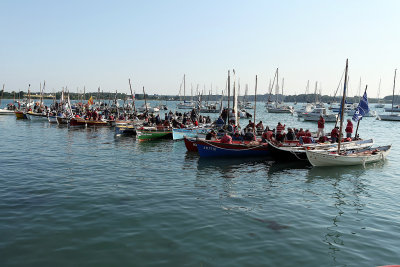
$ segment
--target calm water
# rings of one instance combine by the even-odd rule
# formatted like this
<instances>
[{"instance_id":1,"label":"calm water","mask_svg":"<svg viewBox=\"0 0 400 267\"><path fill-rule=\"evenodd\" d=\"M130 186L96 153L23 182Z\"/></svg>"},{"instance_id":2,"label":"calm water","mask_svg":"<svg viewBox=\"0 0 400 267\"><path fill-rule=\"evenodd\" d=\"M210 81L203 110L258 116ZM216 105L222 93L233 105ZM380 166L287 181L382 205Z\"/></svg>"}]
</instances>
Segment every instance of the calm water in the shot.
<instances>
[{"instance_id":1,"label":"calm water","mask_svg":"<svg viewBox=\"0 0 400 267\"><path fill-rule=\"evenodd\" d=\"M314 168L300 164L283 164L265 160L214 159L210 160L201 159L195 154L187 153L183 142L169 140L139 143L133 137L115 137L113 129L70 129L46 123L16 120L14 116L0 116L0 266L22 265L33 266L125 266L129 265L204 266L369 266L400 263L400 173L399 160L400 134L397 122L385 122L366 117L360 124L360 136L374 138L377 144L394 144L387 161L362 167L330 168ZM258 119L273 127L279 121L288 125L316 130L316 124L299 121L295 116L265 113L264 103L258 103Z\"/></svg>"}]
</instances>

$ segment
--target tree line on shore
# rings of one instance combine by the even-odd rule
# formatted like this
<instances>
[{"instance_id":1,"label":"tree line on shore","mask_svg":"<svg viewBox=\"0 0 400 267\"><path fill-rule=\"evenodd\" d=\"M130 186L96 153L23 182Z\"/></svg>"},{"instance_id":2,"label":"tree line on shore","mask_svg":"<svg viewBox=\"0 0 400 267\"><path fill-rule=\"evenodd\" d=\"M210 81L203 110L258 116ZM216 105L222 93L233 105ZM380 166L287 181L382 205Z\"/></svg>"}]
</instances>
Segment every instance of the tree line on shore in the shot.
<instances>
[{"instance_id":1,"label":"tree line on shore","mask_svg":"<svg viewBox=\"0 0 400 267\"><path fill-rule=\"evenodd\" d=\"M257 101L264 102L269 100L274 101L278 98L278 101L306 103L307 102L313 102L317 99L322 102L326 103L333 102L340 102L340 96L334 97L326 95L310 94L288 95L284 96L280 94L278 96L266 94L257 95ZM151 94L153 95L135 94L135 100L144 100L145 98L148 100L171 101L195 100L196 102L200 97L202 101L221 101L221 95L207 95L190 97L192 96L186 96L184 100L182 96L176 95L167 95ZM130 94L122 93L92 92L88 92L84 94L72 93L69 94L71 100L88 100L91 96L95 100L113 100L115 99L124 100L132 98ZM10 92L0 91L3 99L22 99L28 97L28 93L23 91L15 92L14 91ZM58 92L56 93L47 93L43 94L43 99L60 99L63 92ZM254 95L249 95L245 97L241 96L237 97L241 101L254 101ZM358 102L360 98L359 96L347 97L347 102ZM42 97L39 92L31 92L30 97L33 99ZM382 100L386 103L392 103L392 95L389 96L385 96ZM370 103L378 102L378 98L368 98ZM400 103L398 95L395 95L395 103ZM223 100L227 101L228 97L224 95ZM231 96L231 100L233 100L233 96Z\"/></svg>"}]
</instances>

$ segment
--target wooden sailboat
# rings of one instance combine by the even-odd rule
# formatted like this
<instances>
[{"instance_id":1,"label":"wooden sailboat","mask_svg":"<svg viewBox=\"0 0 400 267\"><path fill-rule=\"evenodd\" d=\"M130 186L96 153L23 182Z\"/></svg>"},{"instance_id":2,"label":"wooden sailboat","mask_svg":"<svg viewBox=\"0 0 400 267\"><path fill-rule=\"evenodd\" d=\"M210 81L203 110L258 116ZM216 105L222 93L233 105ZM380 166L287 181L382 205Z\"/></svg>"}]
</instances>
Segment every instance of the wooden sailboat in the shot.
<instances>
[{"instance_id":1,"label":"wooden sailboat","mask_svg":"<svg viewBox=\"0 0 400 267\"><path fill-rule=\"evenodd\" d=\"M372 147L361 149L346 151L341 151L342 139L343 123L343 119L340 120L339 139L338 144L336 152L325 152L309 150L306 151L307 158L313 166L338 166L361 165L365 165L366 163L370 163L380 161L385 159L389 152L391 147L391 145L372 148ZM344 88L343 92L341 116L344 117L344 107L346 96L347 79L348 71L348 60L346 60L346 68L345 73Z\"/></svg>"}]
</instances>

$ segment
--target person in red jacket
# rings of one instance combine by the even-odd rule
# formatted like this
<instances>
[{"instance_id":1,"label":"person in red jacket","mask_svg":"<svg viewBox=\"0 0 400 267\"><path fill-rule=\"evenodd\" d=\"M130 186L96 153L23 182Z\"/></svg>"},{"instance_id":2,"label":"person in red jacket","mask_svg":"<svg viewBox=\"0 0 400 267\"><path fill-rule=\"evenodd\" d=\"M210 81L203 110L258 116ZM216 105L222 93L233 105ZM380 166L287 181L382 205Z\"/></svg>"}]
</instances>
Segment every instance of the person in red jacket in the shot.
<instances>
[{"instance_id":1,"label":"person in red jacket","mask_svg":"<svg viewBox=\"0 0 400 267\"><path fill-rule=\"evenodd\" d=\"M347 120L347 125L345 129L346 135L347 138L351 138L351 137L353 130L353 125L350 119Z\"/></svg>"},{"instance_id":2,"label":"person in red jacket","mask_svg":"<svg viewBox=\"0 0 400 267\"><path fill-rule=\"evenodd\" d=\"M332 143L336 143L338 141L339 133L339 127L336 126L331 132L331 141Z\"/></svg>"},{"instance_id":3,"label":"person in red jacket","mask_svg":"<svg viewBox=\"0 0 400 267\"><path fill-rule=\"evenodd\" d=\"M323 136L325 135L324 132L324 128L325 120L322 115L321 117L320 115L320 119L318 121L318 125L317 138L319 138L320 137L320 133L322 137Z\"/></svg>"},{"instance_id":4,"label":"person in red jacket","mask_svg":"<svg viewBox=\"0 0 400 267\"><path fill-rule=\"evenodd\" d=\"M298 139L303 136L305 136L305 132L304 132L303 128L300 128L300 129L296 135L297 139Z\"/></svg>"},{"instance_id":5,"label":"person in red jacket","mask_svg":"<svg viewBox=\"0 0 400 267\"><path fill-rule=\"evenodd\" d=\"M220 140L221 143L232 144L232 138L229 134L228 136L228 133L225 133L224 135Z\"/></svg>"},{"instance_id":6,"label":"person in red jacket","mask_svg":"<svg viewBox=\"0 0 400 267\"><path fill-rule=\"evenodd\" d=\"M286 127L285 123L283 126L279 121L278 124L276 127L276 132L277 136L279 134L283 134L284 129L285 131L285 125Z\"/></svg>"}]
</instances>

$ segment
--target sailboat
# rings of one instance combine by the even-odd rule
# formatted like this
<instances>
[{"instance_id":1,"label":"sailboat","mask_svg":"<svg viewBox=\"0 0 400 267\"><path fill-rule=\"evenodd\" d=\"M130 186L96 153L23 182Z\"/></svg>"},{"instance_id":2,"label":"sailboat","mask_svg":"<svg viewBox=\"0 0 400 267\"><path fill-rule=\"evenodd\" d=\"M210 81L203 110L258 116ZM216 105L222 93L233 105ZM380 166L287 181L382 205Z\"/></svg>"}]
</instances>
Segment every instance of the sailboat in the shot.
<instances>
[{"instance_id":1,"label":"sailboat","mask_svg":"<svg viewBox=\"0 0 400 267\"><path fill-rule=\"evenodd\" d=\"M386 121L400 121L400 114L398 113L393 113L396 109L394 106L395 86L397 69L395 69L394 79L393 88L392 102L392 106L391 109L385 109L386 112L391 112L390 114L386 114L378 115L378 119Z\"/></svg>"},{"instance_id":2,"label":"sailboat","mask_svg":"<svg viewBox=\"0 0 400 267\"><path fill-rule=\"evenodd\" d=\"M315 109L315 105L312 103L305 103L300 109L296 110L297 115L299 118L303 117L304 112L305 113L309 113L312 112L313 109ZM309 81L308 79L305 93L305 95L308 95L309 89Z\"/></svg>"},{"instance_id":3,"label":"sailboat","mask_svg":"<svg viewBox=\"0 0 400 267\"><path fill-rule=\"evenodd\" d=\"M191 101L186 101L186 88L185 73L183 79L184 92L183 103L181 100L181 102L177 104L177 108L180 109L191 109L195 108L195 102Z\"/></svg>"},{"instance_id":4,"label":"sailboat","mask_svg":"<svg viewBox=\"0 0 400 267\"><path fill-rule=\"evenodd\" d=\"M384 108L385 105L384 104L383 100L380 99L380 92L381 82L381 78L379 82L378 93L378 97L377 95L378 102L379 103L375 104L375 108Z\"/></svg>"},{"instance_id":5,"label":"sailboat","mask_svg":"<svg viewBox=\"0 0 400 267\"><path fill-rule=\"evenodd\" d=\"M271 105L267 107L267 111L270 113L292 113L293 115L294 110L292 106L288 106L283 104L283 100L282 103L280 103L278 101L279 88L278 81L278 68L276 71L276 81L275 94L276 96L275 105ZM284 79L282 79L282 97L283 95Z\"/></svg>"},{"instance_id":6,"label":"sailboat","mask_svg":"<svg viewBox=\"0 0 400 267\"><path fill-rule=\"evenodd\" d=\"M13 115L14 113L13 105L11 104L9 105L5 108L0 109L0 115ZM1 108L1 104L3 97L4 93L4 89L5 85L3 84L2 92L0 100L0 106Z\"/></svg>"},{"instance_id":7,"label":"sailboat","mask_svg":"<svg viewBox=\"0 0 400 267\"><path fill-rule=\"evenodd\" d=\"M367 163L377 162L385 159L391 149L391 145L376 147L374 148L370 147L361 149L346 151L341 150L342 137L343 123L343 118L340 121L339 137L338 144L336 152L326 152L307 150L306 152L307 158L312 165L321 167L324 166L339 166L364 165ZM357 116L353 117L353 120L359 121L362 117L368 110L368 102L364 99L364 106L361 99L359 106L359 110L357 112ZM346 97L347 78L348 70L348 60L346 60L346 65L344 85L342 102L341 116L344 116L344 105ZM366 91L364 95L366 99ZM365 103L367 104L365 108Z\"/></svg>"}]
</instances>

